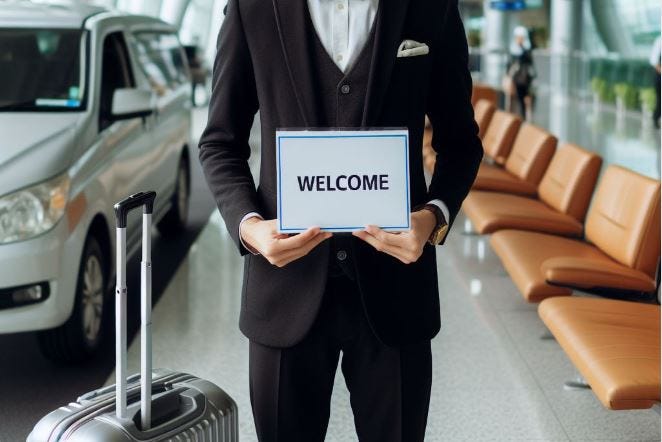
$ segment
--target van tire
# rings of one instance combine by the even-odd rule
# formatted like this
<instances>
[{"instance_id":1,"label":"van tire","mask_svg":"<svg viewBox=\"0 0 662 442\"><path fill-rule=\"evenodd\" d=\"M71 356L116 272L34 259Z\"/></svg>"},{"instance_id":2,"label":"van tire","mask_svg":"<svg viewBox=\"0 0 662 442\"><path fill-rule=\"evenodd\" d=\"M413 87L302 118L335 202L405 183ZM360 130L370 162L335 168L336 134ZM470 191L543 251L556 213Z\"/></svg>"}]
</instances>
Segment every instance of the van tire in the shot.
<instances>
[{"instance_id":1,"label":"van tire","mask_svg":"<svg viewBox=\"0 0 662 442\"><path fill-rule=\"evenodd\" d=\"M46 358L58 363L75 363L84 361L92 358L99 348L103 337L104 325L104 312L107 300L108 274L108 268L105 258L98 240L90 234L86 240L79 268L76 291L72 313L68 320L60 326L53 329L37 332L38 341L41 352Z\"/></svg>"},{"instance_id":2,"label":"van tire","mask_svg":"<svg viewBox=\"0 0 662 442\"><path fill-rule=\"evenodd\" d=\"M162 219L158 222L157 227L160 233L165 236L176 234L186 229L188 217L190 194L190 172L188 158L183 155L180 160L177 172L177 178L174 192L171 198L171 206L169 210Z\"/></svg>"}]
</instances>

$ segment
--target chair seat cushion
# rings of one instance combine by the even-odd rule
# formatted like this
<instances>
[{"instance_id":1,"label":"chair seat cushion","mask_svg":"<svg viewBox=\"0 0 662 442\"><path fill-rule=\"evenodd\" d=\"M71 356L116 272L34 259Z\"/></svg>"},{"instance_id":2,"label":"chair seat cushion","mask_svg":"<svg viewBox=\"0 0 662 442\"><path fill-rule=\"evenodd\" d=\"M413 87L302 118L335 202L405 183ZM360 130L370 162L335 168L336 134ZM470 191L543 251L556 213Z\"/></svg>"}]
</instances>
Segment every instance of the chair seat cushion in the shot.
<instances>
[{"instance_id":1,"label":"chair seat cushion","mask_svg":"<svg viewBox=\"0 0 662 442\"><path fill-rule=\"evenodd\" d=\"M542 270L543 263L552 258L581 258L589 260L597 265L621 265L616 263L595 247L583 241L541 233L516 230L501 230L491 236L490 241L495 252L500 258L502 263L525 299L530 302L539 302L548 297L570 295L573 290L547 283L547 276Z\"/></svg>"},{"instance_id":2,"label":"chair seat cushion","mask_svg":"<svg viewBox=\"0 0 662 442\"><path fill-rule=\"evenodd\" d=\"M579 258L565 256L548 259L541 264L541 271L548 283L563 285L586 289L596 289L600 288L617 289L647 292L655 291L655 281L645 273L622 265L613 261L606 261L602 259Z\"/></svg>"},{"instance_id":3,"label":"chair seat cushion","mask_svg":"<svg viewBox=\"0 0 662 442\"><path fill-rule=\"evenodd\" d=\"M569 215L557 211L538 200L516 195L496 192L474 191L469 193L463 204L463 209L472 222L474 227L479 234L486 234L505 229L515 229L535 231L570 236L578 236L582 234L583 227L581 223Z\"/></svg>"},{"instance_id":4,"label":"chair seat cushion","mask_svg":"<svg viewBox=\"0 0 662 442\"><path fill-rule=\"evenodd\" d=\"M656 305L592 298L573 297L547 299L539 305L539 315L605 407L616 410L649 408L660 401L660 307Z\"/></svg>"},{"instance_id":5,"label":"chair seat cushion","mask_svg":"<svg viewBox=\"0 0 662 442\"><path fill-rule=\"evenodd\" d=\"M479 169L476 179L473 185L473 189L478 190L483 190L501 192L531 196L535 196L537 192L537 188L535 184L523 180L513 175L504 169L494 165L485 163L481 163Z\"/></svg>"}]
</instances>

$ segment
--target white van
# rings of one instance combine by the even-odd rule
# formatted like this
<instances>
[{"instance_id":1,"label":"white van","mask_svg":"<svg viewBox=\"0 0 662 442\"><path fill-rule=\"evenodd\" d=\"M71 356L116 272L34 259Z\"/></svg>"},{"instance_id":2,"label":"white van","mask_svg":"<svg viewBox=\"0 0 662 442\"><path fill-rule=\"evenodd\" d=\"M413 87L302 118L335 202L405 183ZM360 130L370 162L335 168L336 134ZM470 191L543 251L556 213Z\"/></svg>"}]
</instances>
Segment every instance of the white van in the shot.
<instances>
[{"instance_id":1,"label":"white van","mask_svg":"<svg viewBox=\"0 0 662 442\"><path fill-rule=\"evenodd\" d=\"M170 234L184 228L187 216L190 180L188 149L191 123L189 70L174 27L151 17L129 15L83 4L49 5L21 1L4 3L0 9L0 333L39 331L38 339L45 356L58 361L78 361L90 357L98 347L103 331L104 309L111 306L114 266L114 202L138 191L154 190L158 193L153 214L161 234ZM135 252L140 246L140 213L130 218L126 237L129 250Z\"/></svg>"}]
</instances>

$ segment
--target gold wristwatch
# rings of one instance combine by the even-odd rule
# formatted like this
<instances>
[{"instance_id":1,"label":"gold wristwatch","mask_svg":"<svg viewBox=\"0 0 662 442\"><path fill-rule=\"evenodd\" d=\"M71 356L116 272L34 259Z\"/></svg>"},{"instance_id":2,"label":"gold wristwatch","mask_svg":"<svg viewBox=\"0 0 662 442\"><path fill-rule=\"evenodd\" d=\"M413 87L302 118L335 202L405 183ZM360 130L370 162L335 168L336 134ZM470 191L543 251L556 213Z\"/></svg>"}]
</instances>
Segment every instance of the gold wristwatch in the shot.
<instances>
[{"instance_id":1,"label":"gold wristwatch","mask_svg":"<svg viewBox=\"0 0 662 442\"><path fill-rule=\"evenodd\" d=\"M428 210L432 212L435 216L436 220L436 224L434 229L428 239L428 243L435 246L441 244L444 240L449 230L449 226L447 221L443 213L439 207L433 204L424 204L413 211L424 210Z\"/></svg>"}]
</instances>

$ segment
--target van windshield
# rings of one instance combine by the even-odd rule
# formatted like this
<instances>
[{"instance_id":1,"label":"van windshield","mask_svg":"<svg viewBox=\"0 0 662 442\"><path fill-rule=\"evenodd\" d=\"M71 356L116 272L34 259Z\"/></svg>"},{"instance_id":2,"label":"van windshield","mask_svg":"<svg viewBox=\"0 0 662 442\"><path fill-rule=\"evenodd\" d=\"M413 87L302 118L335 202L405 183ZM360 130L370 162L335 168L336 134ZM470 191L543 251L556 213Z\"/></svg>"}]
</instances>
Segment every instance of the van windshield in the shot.
<instances>
[{"instance_id":1,"label":"van windshield","mask_svg":"<svg viewBox=\"0 0 662 442\"><path fill-rule=\"evenodd\" d=\"M5 29L0 29L0 111L15 111L44 112L74 110L80 110L84 108L85 86L85 35L81 29Z\"/></svg>"}]
</instances>

